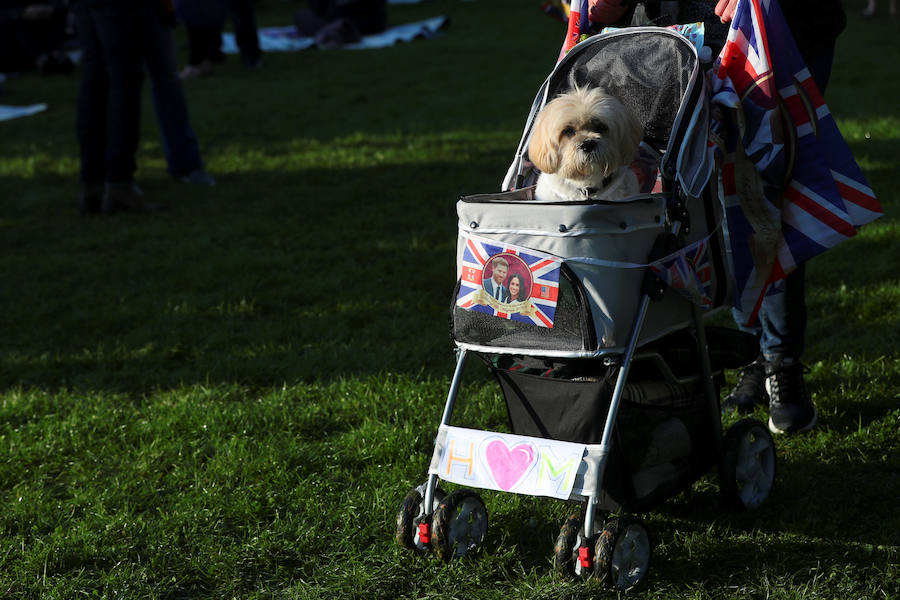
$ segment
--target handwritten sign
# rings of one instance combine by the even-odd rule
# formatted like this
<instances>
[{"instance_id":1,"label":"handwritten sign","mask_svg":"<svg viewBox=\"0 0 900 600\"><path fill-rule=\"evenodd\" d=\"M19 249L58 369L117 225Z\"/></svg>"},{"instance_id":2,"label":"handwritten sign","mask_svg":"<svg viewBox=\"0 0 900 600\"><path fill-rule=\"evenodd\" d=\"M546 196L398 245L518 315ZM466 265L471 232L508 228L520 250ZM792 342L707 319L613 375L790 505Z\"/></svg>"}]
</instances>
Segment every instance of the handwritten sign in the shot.
<instances>
[{"instance_id":1,"label":"handwritten sign","mask_svg":"<svg viewBox=\"0 0 900 600\"><path fill-rule=\"evenodd\" d=\"M578 468L585 451L585 445L554 440L475 430L446 426L441 426L430 471L446 481L479 488L564 499L568 499L571 494Z\"/></svg>"}]
</instances>

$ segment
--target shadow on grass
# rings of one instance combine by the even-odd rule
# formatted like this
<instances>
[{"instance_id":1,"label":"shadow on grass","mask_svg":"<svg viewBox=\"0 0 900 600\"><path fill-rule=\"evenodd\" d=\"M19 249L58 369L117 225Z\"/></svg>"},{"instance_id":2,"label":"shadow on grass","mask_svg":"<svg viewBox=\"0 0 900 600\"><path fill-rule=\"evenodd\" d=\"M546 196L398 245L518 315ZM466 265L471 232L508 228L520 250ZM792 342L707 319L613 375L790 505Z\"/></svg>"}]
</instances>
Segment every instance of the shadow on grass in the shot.
<instances>
[{"instance_id":1,"label":"shadow on grass","mask_svg":"<svg viewBox=\"0 0 900 600\"><path fill-rule=\"evenodd\" d=\"M879 576L891 571L891 557L888 553L872 548L859 548L852 544L817 540L797 540L782 536L762 539L729 537L718 539L711 545L692 545L689 551L668 554L665 559L654 561L651 577L657 581L679 586L684 585L692 589L705 587L716 591L730 582L743 588L768 585L774 588L785 589L795 586L808 586L820 576L832 586L841 579L852 580L869 575L869 581L877 588L884 584Z\"/></svg>"},{"instance_id":2,"label":"shadow on grass","mask_svg":"<svg viewBox=\"0 0 900 600\"><path fill-rule=\"evenodd\" d=\"M448 189L447 174L461 170L458 164L426 164L372 168L261 173L221 177L217 188L200 190L152 182L146 194L167 201L171 208L160 214L85 218L76 214L72 185L41 191L12 179L22 193L17 204L5 205L0 220L10 251L0 261L0 310L7 325L0 346L0 386L133 390L222 382L264 386L370 375L384 371L446 375L453 365L447 319L454 282L456 242L455 203L459 195L495 189L494 169L470 169L459 174ZM476 162L497 162L497 155Z\"/></svg>"}]
</instances>

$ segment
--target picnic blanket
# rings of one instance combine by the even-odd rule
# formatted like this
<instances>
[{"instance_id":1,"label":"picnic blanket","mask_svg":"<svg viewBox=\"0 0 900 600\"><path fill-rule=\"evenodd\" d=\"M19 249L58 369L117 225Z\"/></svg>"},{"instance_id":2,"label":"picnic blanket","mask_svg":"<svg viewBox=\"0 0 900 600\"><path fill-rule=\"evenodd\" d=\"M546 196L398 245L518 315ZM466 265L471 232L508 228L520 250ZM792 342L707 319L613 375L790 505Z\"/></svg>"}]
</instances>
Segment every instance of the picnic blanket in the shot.
<instances>
[{"instance_id":1,"label":"picnic blanket","mask_svg":"<svg viewBox=\"0 0 900 600\"><path fill-rule=\"evenodd\" d=\"M346 49L368 49L389 47L400 41L407 42L417 38L428 39L447 24L448 20L447 16L438 16L426 20L390 27L381 33L364 36L360 42L341 46ZM297 51L317 46L313 38L300 35L294 26L260 28L258 31L261 50L265 52L280 51ZM229 54L238 54L238 48L233 33L223 33L223 41L222 52Z\"/></svg>"},{"instance_id":2,"label":"picnic blanket","mask_svg":"<svg viewBox=\"0 0 900 600\"><path fill-rule=\"evenodd\" d=\"M41 112L47 109L47 104L43 103L25 106L20 106L0 105L0 121L4 121L31 115Z\"/></svg>"}]
</instances>

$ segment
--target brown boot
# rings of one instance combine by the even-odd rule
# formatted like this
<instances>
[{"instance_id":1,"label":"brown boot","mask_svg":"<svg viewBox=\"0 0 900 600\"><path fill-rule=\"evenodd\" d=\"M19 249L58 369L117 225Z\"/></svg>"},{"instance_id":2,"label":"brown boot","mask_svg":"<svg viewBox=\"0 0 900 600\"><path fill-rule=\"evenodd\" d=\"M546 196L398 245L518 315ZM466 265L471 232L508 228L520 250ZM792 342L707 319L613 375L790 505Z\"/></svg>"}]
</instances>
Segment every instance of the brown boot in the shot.
<instances>
[{"instance_id":1,"label":"brown boot","mask_svg":"<svg viewBox=\"0 0 900 600\"><path fill-rule=\"evenodd\" d=\"M120 211L141 213L154 212L164 208L161 204L149 202L144 199L142 191L133 182L119 183L111 183L107 182L101 208L103 214L113 214Z\"/></svg>"}]
</instances>

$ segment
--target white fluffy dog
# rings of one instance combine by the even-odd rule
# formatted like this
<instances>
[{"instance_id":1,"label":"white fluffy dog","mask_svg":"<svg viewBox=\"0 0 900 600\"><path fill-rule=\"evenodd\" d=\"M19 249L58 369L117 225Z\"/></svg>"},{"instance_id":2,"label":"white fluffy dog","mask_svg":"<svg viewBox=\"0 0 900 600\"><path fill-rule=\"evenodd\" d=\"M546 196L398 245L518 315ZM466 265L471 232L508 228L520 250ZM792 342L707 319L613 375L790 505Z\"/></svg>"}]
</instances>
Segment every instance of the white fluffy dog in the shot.
<instances>
[{"instance_id":1,"label":"white fluffy dog","mask_svg":"<svg viewBox=\"0 0 900 600\"><path fill-rule=\"evenodd\" d=\"M576 88L572 91L561 94L547 104L538 115L528 147L528 157L541 172L535 192L537 201L551 201L615 200L639 193L638 178L629 166L636 155L644 132L641 123L620 101L597 88Z\"/></svg>"}]
</instances>

